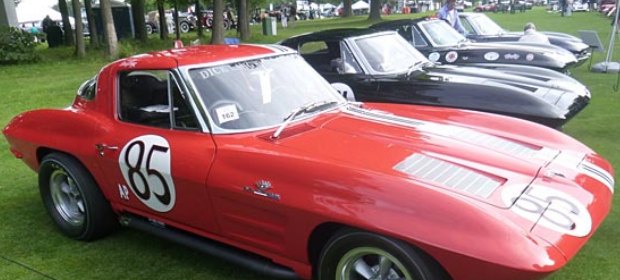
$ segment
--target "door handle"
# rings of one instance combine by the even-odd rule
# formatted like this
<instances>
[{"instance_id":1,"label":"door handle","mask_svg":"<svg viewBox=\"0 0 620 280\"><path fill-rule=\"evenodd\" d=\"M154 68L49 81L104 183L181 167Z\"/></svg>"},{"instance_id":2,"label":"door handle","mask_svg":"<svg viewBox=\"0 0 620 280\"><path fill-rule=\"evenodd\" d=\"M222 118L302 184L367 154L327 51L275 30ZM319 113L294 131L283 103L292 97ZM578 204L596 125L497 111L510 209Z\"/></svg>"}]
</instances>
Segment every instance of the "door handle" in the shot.
<instances>
[{"instance_id":1,"label":"door handle","mask_svg":"<svg viewBox=\"0 0 620 280\"><path fill-rule=\"evenodd\" d=\"M98 143L100 144L95 144L95 147L98 152L100 156L104 156L105 152L105 150L109 150L114 151L118 150L118 146L111 146L106 144Z\"/></svg>"}]
</instances>

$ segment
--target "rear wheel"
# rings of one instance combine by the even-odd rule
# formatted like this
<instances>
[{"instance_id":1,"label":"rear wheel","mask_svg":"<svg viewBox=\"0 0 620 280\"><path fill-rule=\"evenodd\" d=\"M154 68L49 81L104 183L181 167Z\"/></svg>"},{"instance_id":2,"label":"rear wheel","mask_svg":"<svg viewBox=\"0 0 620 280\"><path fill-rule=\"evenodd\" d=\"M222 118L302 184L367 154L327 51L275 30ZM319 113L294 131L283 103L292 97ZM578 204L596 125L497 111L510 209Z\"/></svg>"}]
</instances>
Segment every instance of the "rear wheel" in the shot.
<instances>
[{"instance_id":1,"label":"rear wheel","mask_svg":"<svg viewBox=\"0 0 620 280\"><path fill-rule=\"evenodd\" d=\"M118 225L115 215L88 170L75 159L65 154L57 153L51 153L42 160L39 172L39 188L45 208L58 228L68 237L79 240L93 240L104 236L112 232Z\"/></svg>"},{"instance_id":2,"label":"rear wheel","mask_svg":"<svg viewBox=\"0 0 620 280\"><path fill-rule=\"evenodd\" d=\"M374 279L393 280L397 279L408 280L420 279L424 280L439 279L450 279L437 263L424 253L398 240L367 232L348 230L336 234L323 249L318 262L317 279L322 280L334 279L341 280Z\"/></svg>"}]
</instances>

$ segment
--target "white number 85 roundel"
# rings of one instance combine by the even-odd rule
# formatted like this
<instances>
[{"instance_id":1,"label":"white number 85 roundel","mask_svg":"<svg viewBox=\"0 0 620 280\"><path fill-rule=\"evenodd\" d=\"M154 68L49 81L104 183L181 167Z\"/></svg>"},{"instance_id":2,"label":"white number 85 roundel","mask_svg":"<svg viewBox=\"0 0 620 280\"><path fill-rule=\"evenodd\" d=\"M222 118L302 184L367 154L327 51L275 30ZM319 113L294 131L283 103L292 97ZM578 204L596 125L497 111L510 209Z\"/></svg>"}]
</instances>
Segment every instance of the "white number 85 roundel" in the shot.
<instances>
[{"instance_id":1,"label":"white number 85 roundel","mask_svg":"<svg viewBox=\"0 0 620 280\"><path fill-rule=\"evenodd\" d=\"M154 135L145 135L130 140L123 148L118 159L121 172L126 183L139 200L148 207L159 212L166 212L171 210L174 206L176 197L174 184L171 175L171 156L169 143L162 137Z\"/></svg>"}]
</instances>

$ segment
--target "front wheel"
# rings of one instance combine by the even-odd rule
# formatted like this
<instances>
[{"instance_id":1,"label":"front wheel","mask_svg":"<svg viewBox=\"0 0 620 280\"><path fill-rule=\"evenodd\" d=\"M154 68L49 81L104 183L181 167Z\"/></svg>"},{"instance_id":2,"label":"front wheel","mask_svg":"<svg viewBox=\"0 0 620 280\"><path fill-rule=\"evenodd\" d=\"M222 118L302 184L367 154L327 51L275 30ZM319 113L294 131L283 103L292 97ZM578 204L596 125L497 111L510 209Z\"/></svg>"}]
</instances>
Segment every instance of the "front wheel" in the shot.
<instances>
[{"instance_id":1,"label":"front wheel","mask_svg":"<svg viewBox=\"0 0 620 280\"><path fill-rule=\"evenodd\" d=\"M347 230L335 235L322 250L318 263L317 280L326 280L330 279L341 280L374 279L394 280L398 279L407 280L420 279L424 280L449 279L447 275L435 261L422 252L398 240L367 232Z\"/></svg>"},{"instance_id":2,"label":"front wheel","mask_svg":"<svg viewBox=\"0 0 620 280\"><path fill-rule=\"evenodd\" d=\"M62 153L51 153L43 158L39 171L39 188L45 208L58 228L68 237L79 240L93 240L104 236L112 232L118 225L116 218L108 202L100 191L98 186L86 168L74 158Z\"/></svg>"},{"instance_id":3,"label":"front wheel","mask_svg":"<svg viewBox=\"0 0 620 280\"><path fill-rule=\"evenodd\" d=\"M179 24L179 30L183 33L187 33L189 32L191 28L189 23L185 21L181 21Z\"/></svg>"}]
</instances>

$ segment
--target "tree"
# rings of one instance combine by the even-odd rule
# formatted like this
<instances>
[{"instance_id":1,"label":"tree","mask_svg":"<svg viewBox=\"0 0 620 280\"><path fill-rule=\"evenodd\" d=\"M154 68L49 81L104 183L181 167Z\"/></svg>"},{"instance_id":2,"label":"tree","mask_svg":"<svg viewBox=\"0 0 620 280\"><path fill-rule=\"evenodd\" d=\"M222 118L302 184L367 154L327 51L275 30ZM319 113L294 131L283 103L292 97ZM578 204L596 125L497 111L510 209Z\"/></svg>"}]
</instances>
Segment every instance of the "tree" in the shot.
<instances>
[{"instance_id":1,"label":"tree","mask_svg":"<svg viewBox=\"0 0 620 280\"><path fill-rule=\"evenodd\" d=\"M352 8L352 0L343 0L344 16L345 17L349 17L353 15Z\"/></svg>"},{"instance_id":2,"label":"tree","mask_svg":"<svg viewBox=\"0 0 620 280\"><path fill-rule=\"evenodd\" d=\"M157 6L159 17L159 27L160 39L164 40L168 38L169 31L168 30L167 19L166 21L165 15L164 0L157 0Z\"/></svg>"},{"instance_id":3,"label":"tree","mask_svg":"<svg viewBox=\"0 0 620 280\"><path fill-rule=\"evenodd\" d=\"M117 59L119 54L118 45L118 40L115 29L113 19L111 8L110 0L101 0L100 4L102 15L102 20L104 28L104 39L106 46L105 52L108 59L112 60Z\"/></svg>"},{"instance_id":4,"label":"tree","mask_svg":"<svg viewBox=\"0 0 620 280\"><path fill-rule=\"evenodd\" d=\"M92 0L84 0L85 7L90 36L90 45L95 48L99 47L99 38L96 26L94 15L92 8Z\"/></svg>"},{"instance_id":5,"label":"tree","mask_svg":"<svg viewBox=\"0 0 620 280\"><path fill-rule=\"evenodd\" d=\"M224 5L223 0L214 0L213 17L213 22L212 31L211 44L224 44L224 21L223 17L224 9Z\"/></svg>"},{"instance_id":6,"label":"tree","mask_svg":"<svg viewBox=\"0 0 620 280\"><path fill-rule=\"evenodd\" d=\"M203 28L202 21L203 23L202 7L200 3L202 1L198 0L195 0L195 10L196 20L197 36L200 38L204 36L203 31L204 31Z\"/></svg>"},{"instance_id":7,"label":"tree","mask_svg":"<svg viewBox=\"0 0 620 280\"><path fill-rule=\"evenodd\" d=\"M142 42L146 42L147 38L145 20L145 0L131 0L131 5L132 5L131 9L134 27L135 27L135 39L136 39Z\"/></svg>"},{"instance_id":8,"label":"tree","mask_svg":"<svg viewBox=\"0 0 620 280\"><path fill-rule=\"evenodd\" d=\"M381 20L381 1L377 0L373 0L375 1L371 1L370 6L369 20L372 21L377 21Z\"/></svg>"},{"instance_id":9,"label":"tree","mask_svg":"<svg viewBox=\"0 0 620 280\"><path fill-rule=\"evenodd\" d=\"M72 4L73 14L75 20L76 48L75 53L78 58L82 58L85 57L85 49L83 31L83 27L81 19L81 15L80 2L79 0L72 0ZM90 1L86 0L84 1Z\"/></svg>"},{"instance_id":10,"label":"tree","mask_svg":"<svg viewBox=\"0 0 620 280\"><path fill-rule=\"evenodd\" d=\"M73 34L71 25L69 19L69 14L66 0L59 0L58 3L59 9L61 14L65 41L65 45L70 46L72 46L74 42L73 39ZM80 19L78 18L77 17L76 21Z\"/></svg>"},{"instance_id":11,"label":"tree","mask_svg":"<svg viewBox=\"0 0 620 280\"><path fill-rule=\"evenodd\" d=\"M249 16L248 5L247 0L239 0L238 20L237 24L240 35L240 40L245 41L249 39L251 35L249 25Z\"/></svg>"}]
</instances>

